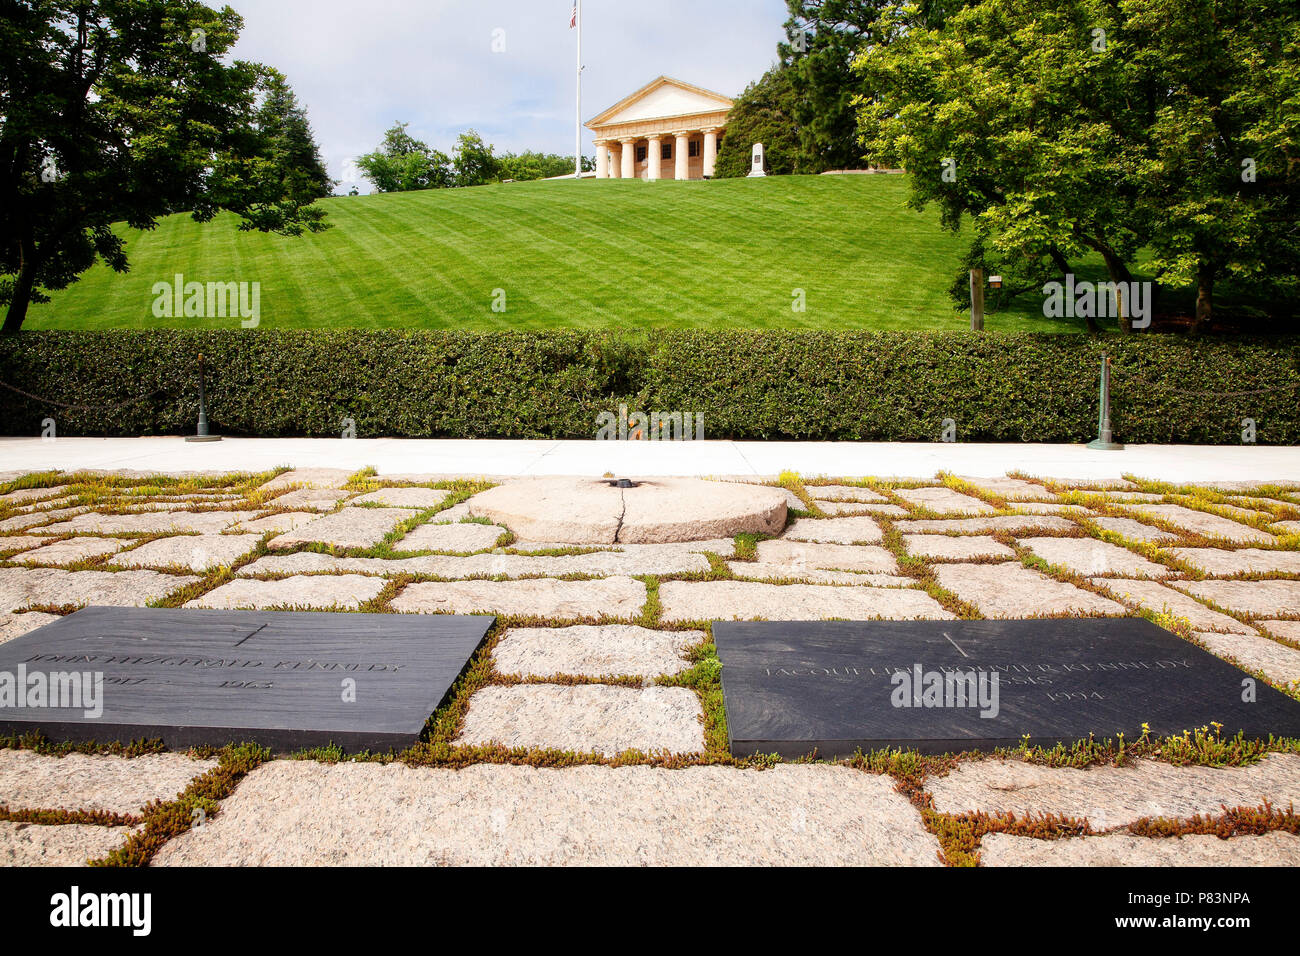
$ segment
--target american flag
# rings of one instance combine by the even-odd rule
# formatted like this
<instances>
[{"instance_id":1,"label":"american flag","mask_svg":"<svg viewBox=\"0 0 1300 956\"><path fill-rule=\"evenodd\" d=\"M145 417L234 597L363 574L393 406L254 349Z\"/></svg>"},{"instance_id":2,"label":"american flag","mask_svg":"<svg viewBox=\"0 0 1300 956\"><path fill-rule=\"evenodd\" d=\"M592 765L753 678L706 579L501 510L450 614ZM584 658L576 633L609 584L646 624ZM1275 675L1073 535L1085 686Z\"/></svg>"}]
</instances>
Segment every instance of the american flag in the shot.
<instances>
[{"instance_id":1,"label":"american flag","mask_svg":"<svg viewBox=\"0 0 1300 956\"><path fill-rule=\"evenodd\" d=\"M577 3L575 2L571 13L570 28L576 28L577 24L578 12Z\"/></svg>"}]
</instances>

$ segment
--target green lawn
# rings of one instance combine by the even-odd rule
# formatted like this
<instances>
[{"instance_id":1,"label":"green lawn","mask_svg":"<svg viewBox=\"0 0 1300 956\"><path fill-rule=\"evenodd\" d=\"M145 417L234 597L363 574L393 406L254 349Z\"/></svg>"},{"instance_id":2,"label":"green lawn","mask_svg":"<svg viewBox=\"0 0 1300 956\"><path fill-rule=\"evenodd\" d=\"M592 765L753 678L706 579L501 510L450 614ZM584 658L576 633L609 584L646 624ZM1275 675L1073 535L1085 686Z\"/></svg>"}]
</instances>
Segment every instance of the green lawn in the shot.
<instances>
[{"instance_id":1,"label":"green lawn","mask_svg":"<svg viewBox=\"0 0 1300 956\"><path fill-rule=\"evenodd\" d=\"M828 176L701 182L555 181L324 200L332 230L296 239L237 232L231 215L201 226L184 214L165 218L153 232L128 235L129 274L118 276L100 264L49 304L33 306L25 328L232 327L238 319L154 318L152 286L181 272L188 281L261 283L261 327L412 327L486 330L555 327L686 327L960 329L969 323L946 296L968 238L943 231L933 210L919 215L905 207L906 183L902 176ZM988 317L986 328L1076 332L1083 323L1043 319L1040 302L1025 301L1020 309ZM806 312L791 311L794 289L805 290ZM491 311L495 289L505 289L506 312Z\"/></svg>"}]
</instances>

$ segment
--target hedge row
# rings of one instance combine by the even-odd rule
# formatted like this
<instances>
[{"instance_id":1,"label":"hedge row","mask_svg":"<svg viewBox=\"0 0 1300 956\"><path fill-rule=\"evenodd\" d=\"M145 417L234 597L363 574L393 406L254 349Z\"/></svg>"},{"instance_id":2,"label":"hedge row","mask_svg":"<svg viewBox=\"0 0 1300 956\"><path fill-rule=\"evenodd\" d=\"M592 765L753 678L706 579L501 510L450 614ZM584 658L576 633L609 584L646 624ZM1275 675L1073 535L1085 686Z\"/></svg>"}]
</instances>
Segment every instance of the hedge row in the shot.
<instances>
[{"instance_id":1,"label":"hedge row","mask_svg":"<svg viewBox=\"0 0 1300 956\"><path fill-rule=\"evenodd\" d=\"M1200 340L1137 333L1102 337L982 333L670 331L642 337L605 332L487 333L382 330L157 332L31 332L0 338L0 435L40 435L43 419L54 418L59 436L186 434L194 428L197 407L196 356L206 356L209 412L214 431L229 435L339 437L350 418L358 437L595 438L599 414L626 404L630 410L703 413L707 438L819 440L938 440L950 418L961 441L1079 442L1096 436L1099 357L1106 350L1113 359L1113 422L1117 439L1128 442L1241 443L1242 418L1255 419L1259 443L1300 444L1300 387L1300 338Z\"/></svg>"}]
</instances>

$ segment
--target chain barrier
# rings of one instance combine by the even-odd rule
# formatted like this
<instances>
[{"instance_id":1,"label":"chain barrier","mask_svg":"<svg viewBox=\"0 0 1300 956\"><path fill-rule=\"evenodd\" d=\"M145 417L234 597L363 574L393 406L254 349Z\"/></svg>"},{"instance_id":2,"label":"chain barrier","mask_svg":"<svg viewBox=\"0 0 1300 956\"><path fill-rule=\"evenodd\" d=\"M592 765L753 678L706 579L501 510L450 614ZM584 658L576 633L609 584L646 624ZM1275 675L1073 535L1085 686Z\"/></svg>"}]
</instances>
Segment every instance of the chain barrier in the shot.
<instances>
[{"instance_id":1,"label":"chain barrier","mask_svg":"<svg viewBox=\"0 0 1300 956\"><path fill-rule=\"evenodd\" d=\"M117 405L109 406L79 405L64 403L33 394L4 382L0 380L0 386L10 391L34 400L43 404L57 406L61 408L76 411L113 411L130 406L146 399L162 393L165 389L158 389Z\"/></svg>"}]
</instances>

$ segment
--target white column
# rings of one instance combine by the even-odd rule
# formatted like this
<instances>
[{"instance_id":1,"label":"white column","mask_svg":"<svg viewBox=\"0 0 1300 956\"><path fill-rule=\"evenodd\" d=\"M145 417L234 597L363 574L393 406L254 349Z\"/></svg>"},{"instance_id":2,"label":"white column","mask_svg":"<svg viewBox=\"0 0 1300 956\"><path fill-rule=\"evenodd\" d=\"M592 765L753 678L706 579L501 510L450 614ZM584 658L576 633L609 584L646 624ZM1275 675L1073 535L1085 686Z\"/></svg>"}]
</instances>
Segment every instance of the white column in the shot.
<instances>
[{"instance_id":1,"label":"white column","mask_svg":"<svg viewBox=\"0 0 1300 956\"><path fill-rule=\"evenodd\" d=\"M609 159L606 142L602 140L596 140L594 144L596 151L596 178L599 179L607 178L609 174Z\"/></svg>"},{"instance_id":2,"label":"white column","mask_svg":"<svg viewBox=\"0 0 1300 956\"><path fill-rule=\"evenodd\" d=\"M635 177L636 173L635 168L635 139L625 139L620 141L622 145L621 168L621 178L631 179Z\"/></svg>"},{"instance_id":3,"label":"white column","mask_svg":"<svg viewBox=\"0 0 1300 956\"><path fill-rule=\"evenodd\" d=\"M689 131L679 131L674 133L675 139L674 153L675 165L675 180L685 180L689 178Z\"/></svg>"},{"instance_id":4,"label":"white column","mask_svg":"<svg viewBox=\"0 0 1300 956\"><path fill-rule=\"evenodd\" d=\"M704 130L703 176L710 178L714 175L716 163L719 131L717 128L709 128Z\"/></svg>"},{"instance_id":5,"label":"white column","mask_svg":"<svg viewBox=\"0 0 1300 956\"><path fill-rule=\"evenodd\" d=\"M608 145L609 153L608 168L608 174L609 178L620 178L620 164L621 148L617 143L610 142Z\"/></svg>"},{"instance_id":6,"label":"white column","mask_svg":"<svg viewBox=\"0 0 1300 956\"><path fill-rule=\"evenodd\" d=\"M656 133L648 138L648 181L655 181L661 178L662 138Z\"/></svg>"}]
</instances>

